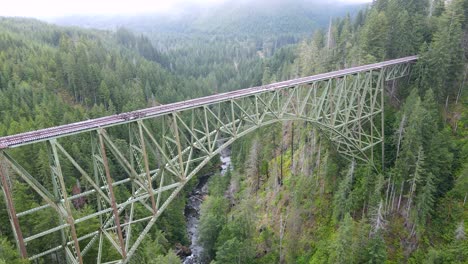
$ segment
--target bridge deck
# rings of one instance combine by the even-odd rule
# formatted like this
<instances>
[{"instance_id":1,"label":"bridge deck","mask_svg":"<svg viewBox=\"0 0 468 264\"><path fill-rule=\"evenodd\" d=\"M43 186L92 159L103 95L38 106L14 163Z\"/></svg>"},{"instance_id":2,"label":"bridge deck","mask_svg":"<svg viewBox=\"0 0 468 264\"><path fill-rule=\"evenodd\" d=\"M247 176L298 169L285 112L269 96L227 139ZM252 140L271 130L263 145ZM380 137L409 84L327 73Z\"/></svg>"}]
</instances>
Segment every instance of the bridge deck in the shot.
<instances>
[{"instance_id":1,"label":"bridge deck","mask_svg":"<svg viewBox=\"0 0 468 264\"><path fill-rule=\"evenodd\" d=\"M30 143L42 141L74 134L97 129L101 127L108 127L133 121L136 119L141 119L163 115L171 112L184 110L192 108L247 96L254 94L277 89L282 89L298 85L309 84L318 81L341 77L346 75L373 70L378 70L388 66L417 61L418 57L416 55L392 60L330 72L307 77L284 81L271 84L238 90L184 101L144 109L131 112L113 115L49 128L4 137L0 138L0 149L4 149L16 147Z\"/></svg>"}]
</instances>

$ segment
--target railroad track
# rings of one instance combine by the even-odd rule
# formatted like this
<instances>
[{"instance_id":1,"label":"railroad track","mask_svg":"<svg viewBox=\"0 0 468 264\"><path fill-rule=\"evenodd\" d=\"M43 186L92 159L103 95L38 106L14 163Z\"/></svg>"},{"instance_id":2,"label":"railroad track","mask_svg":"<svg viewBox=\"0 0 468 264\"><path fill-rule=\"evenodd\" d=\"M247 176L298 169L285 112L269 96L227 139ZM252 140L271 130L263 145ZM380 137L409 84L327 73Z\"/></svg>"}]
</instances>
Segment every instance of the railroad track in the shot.
<instances>
[{"instance_id":1,"label":"railroad track","mask_svg":"<svg viewBox=\"0 0 468 264\"><path fill-rule=\"evenodd\" d=\"M291 87L293 86L309 84L313 82L343 77L343 76L373 70L379 70L388 66L417 61L418 56L412 56L368 65L355 67L327 73L285 81L224 93L173 103L144 109L140 110L93 119L29 132L8 136L0 138L0 150L16 147L36 142L83 132L130 122L135 120L163 115L169 113L221 102L237 98L249 96L253 94Z\"/></svg>"}]
</instances>

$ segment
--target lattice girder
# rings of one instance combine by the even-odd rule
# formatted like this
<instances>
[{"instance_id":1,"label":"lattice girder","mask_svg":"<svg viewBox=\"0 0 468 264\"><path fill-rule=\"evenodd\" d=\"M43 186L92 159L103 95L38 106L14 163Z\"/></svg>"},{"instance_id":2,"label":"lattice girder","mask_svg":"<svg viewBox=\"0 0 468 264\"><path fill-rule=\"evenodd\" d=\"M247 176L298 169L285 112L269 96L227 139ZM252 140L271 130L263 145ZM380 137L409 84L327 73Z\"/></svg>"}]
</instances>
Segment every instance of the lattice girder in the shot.
<instances>
[{"instance_id":1,"label":"lattice girder","mask_svg":"<svg viewBox=\"0 0 468 264\"><path fill-rule=\"evenodd\" d=\"M367 70L277 89L261 90L241 97L227 98L214 103L196 106L148 117L144 116L113 127L102 127L71 136L51 139L44 143L50 155L50 172L53 190L49 190L10 155L8 150L0 151L2 187L7 198L11 195L11 176L23 181L43 199L44 204L22 212L9 211L12 225L22 256L26 258L28 242L53 234L61 238L62 244L52 245L50 249L32 254L29 259L33 260L55 252L62 252L68 263L82 263L84 257L92 251L97 251L96 263L102 263L104 246L109 244L119 257L108 261L126 264L160 216L187 183L214 157L239 138L261 127L278 122L300 120L310 122L319 128L333 144L337 151L350 160L360 160L377 164L373 157L376 147L383 147L384 86L386 81L408 76L411 63L403 63L388 67ZM55 212L60 224L56 227L23 237L19 224L22 218L52 208ZM73 137L86 138L90 143L90 149L87 157L76 157L69 149ZM63 174L64 166L83 182L85 190L80 193L72 193L67 183L68 176ZM86 196L88 202L96 212L82 216L73 207L71 202ZM83 234L77 228L90 223L98 223L99 228ZM10 198L7 202L8 208L15 208Z\"/></svg>"}]
</instances>

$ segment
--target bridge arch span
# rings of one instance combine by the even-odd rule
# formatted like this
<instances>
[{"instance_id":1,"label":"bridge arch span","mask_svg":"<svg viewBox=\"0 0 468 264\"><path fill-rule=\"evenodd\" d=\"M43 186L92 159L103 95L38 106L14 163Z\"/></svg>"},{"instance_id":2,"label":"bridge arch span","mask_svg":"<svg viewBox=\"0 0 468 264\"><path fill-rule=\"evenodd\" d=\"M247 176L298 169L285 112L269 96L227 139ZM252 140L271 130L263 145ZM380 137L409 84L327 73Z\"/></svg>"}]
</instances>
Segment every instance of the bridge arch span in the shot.
<instances>
[{"instance_id":1,"label":"bridge arch span","mask_svg":"<svg viewBox=\"0 0 468 264\"><path fill-rule=\"evenodd\" d=\"M103 245L108 244L120 255L113 263L127 263L158 218L191 178L224 148L257 129L278 122L301 120L315 124L334 145L337 151L347 158L377 164L373 156L375 151L383 151L384 99L385 82L407 76L412 63L418 58L414 56L405 58L251 88L100 118L57 127L0 138L0 174L10 216L10 221L22 256L34 260L59 251L68 263L82 263L92 249L98 252L96 263L102 263ZM50 155L50 170L52 184L46 185L35 178L33 172L29 172L11 156L10 149L39 143L46 144ZM45 202L41 205L21 212L16 212L11 190L11 179L14 175L24 182ZM57 217L59 224L24 237L21 227L21 219L47 209ZM92 167L82 163L85 157L76 157L64 146L75 137L88 137L91 141L88 160ZM27 244L33 241L40 241L53 233L62 239L61 243L43 251L28 255ZM64 174L64 167L72 167L88 188L80 193L72 193L68 187L69 176ZM94 202L95 212L80 217L74 213L73 202L82 197L88 197L89 203ZM99 222L99 228L80 234L82 225L87 225L91 221ZM128 188L128 198L119 200L115 193L115 188ZM116 168L125 174L117 179L115 174Z\"/></svg>"}]
</instances>

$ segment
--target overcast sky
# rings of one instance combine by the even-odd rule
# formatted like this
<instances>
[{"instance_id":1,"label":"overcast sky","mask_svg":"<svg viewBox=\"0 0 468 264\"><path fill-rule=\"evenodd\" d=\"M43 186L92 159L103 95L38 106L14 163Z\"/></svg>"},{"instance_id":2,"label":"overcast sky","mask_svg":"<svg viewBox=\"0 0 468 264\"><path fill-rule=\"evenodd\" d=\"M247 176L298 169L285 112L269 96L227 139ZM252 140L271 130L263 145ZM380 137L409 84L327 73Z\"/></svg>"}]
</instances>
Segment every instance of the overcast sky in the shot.
<instances>
[{"instance_id":1,"label":"overcast sky","mask_svg":"<svg viewBox=\"0 0 468 264\"><path fill-rule=\"evenodd\" d=\"M78 14L87 14L91 15L100 14L133 14L159 12L167 12L172 11L180 7L188 4L211 5L228 1L226 0L0 0L0 16L46 17L71 15ZM371 0L321 0L325 3L335 2L337 1L347 3L364 3L373 1Z\"/></svg>"}]
</instances>

